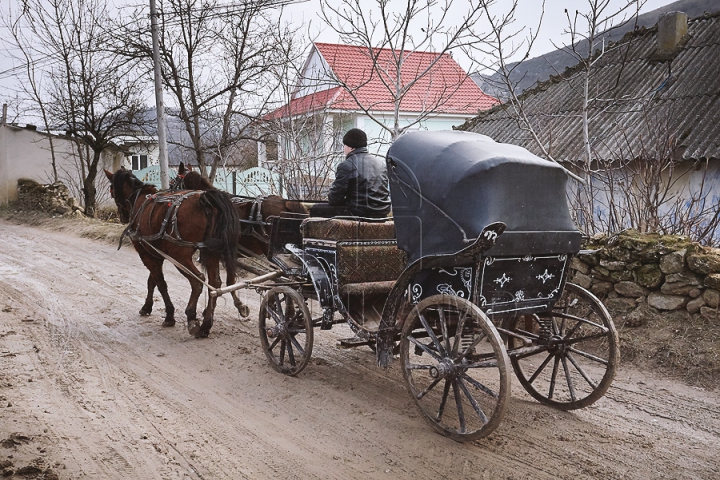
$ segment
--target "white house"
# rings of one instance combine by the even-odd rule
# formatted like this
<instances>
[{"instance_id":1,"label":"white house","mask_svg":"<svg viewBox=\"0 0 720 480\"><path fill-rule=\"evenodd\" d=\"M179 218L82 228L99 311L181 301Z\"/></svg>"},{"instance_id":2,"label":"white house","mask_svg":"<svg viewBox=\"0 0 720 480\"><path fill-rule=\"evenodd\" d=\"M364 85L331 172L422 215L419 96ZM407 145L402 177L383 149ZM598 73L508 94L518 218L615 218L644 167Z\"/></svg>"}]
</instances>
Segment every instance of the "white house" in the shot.
<instances>
[{"instance_id":1,"label":"white house","mask_svg":"<svg viewBox=\"0 0 720 480\"><path fill-rule=\"evenodd\" d=\"M484 93L450 55L432 52L404 51L400 74L401 82L396 82L392 72L397 71L394 55L398 53L387 49L375 49L371 58L366 47L338 44L314 43L302 69L298 83L288 103L265 117L265 127L277 140L277 151L266 151L266 143L259 144L258 164L279 171L294 162L304 177L309 176L328 178L326 174L332 175L332 166L340 159L342 151L341 139L345 131L356 126L367 132L370 151L383 156L391 142L391 134L377 122L393 127L396 117L395 89L398 83L408 90L402 96L397 117L401 127L410 125L422 118L419 123L412 125L410 129L447 130L498 104L498 100Z\"/></svg>"},{"instance_id":2,"label":"white house","mask_svg":"<svg viewBox=\"0 0 720 480\"><path fill-rule=\"evenodd\" d=\"M393 55L397 53L387 49L375 49L375 58L371 58L366 47L324 43L314 43L300 75L298 83L289 103L264 118L268 121L286 122L302 120L303 126L292 131L303 130L313 147L322 152L343 151L339 142L344 132L355 126L367 132L370 151L383 155L390 144L390 134L369 117L361 105L384 124L391 126L395 120L395 104L392 90L397 82L392 77ZM425 112L431 110L422 122L410 128L428 130L447 130L498 104L499 100L484 93L450 55L431 52L412 51L405 53L400 74L403 85L408 85L430 66L430 70L403 95L398 118L401 126L408 125ZM260 145L258 163L262 166L269 161L281 161L291 156L298 147L282 130L278 130L278 153L271 156ZM384 79L378 74L376 64L385 70ZM307 132L313 129L318 133L314 137ZM313 122L306 122L309 115L314 115Z\"/></svg>"}]
</instances>

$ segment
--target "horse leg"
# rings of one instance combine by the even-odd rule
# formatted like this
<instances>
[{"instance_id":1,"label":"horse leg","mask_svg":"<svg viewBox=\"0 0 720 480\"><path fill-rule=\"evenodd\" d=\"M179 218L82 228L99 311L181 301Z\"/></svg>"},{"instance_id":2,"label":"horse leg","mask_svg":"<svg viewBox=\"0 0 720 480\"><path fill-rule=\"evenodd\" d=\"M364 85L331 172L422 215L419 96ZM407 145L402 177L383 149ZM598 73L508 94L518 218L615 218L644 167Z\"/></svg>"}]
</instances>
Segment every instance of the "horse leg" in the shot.
<instances>
[{"instance_id":1,"label":"horse leg","mask_svg":"<svg viewBox=\"0 0 720 480\"><path fill-rule=\"evenodd\" d=\"M243 320L248 318L250 314L250 310L249 306L243 303L240 299L236 291L232 291L231 294L235 306Z\"/></svg>"},{"instance_id":2,"label":"horse leg","mask_svg":"<svg viewBox=\"0 0 720 480\"><path fill-rule=\"evenodd\" d=\"M140 316L148 316L152 313L153 303L154 303L153 296L154 291L156 286L156 282L152 274L149 274L147 282L147 294L146 299L144 304L141 308L139 312Z\"/></svg>"},{"instance_id":3,"label":"horse leg","mask_svg":"<svg viewBox=\"0 0 720 480\"><path fill-rule=\"evenodd\" d=\"M244 319L248 317L250 313L249 307L243 303L240 299L236 290L231 292L231 295L233 299L234 305L238 311L239 315ZM226 281L226 285L230 286L235 284L235 277L236 276L227 271Z\"/></svg>"},{"instance_id":4,"label":"horse leg","mask_svg":"<svg viewBox=\"0 0 720 480\"><path fill-rule=\"evenodd\" d=\"M189 281L191 288L191 294L185 312L187 319L188 330L191 335L195 335L201 326L197 320L197 303L203 288L203 281L205 281L205 277L196 267L192 260L192 252L183 258L175 257L178 262L190 271L189 273L182 269L178 268L178 271Z\"/></svg>"},{"instance_id":5,"label":"horse leg","mask_svg":"<svg viewBox=\"0 0 720 480\"><path fill-rule=\"evenodd\" d=\"M153 303L153 294L156 286L161 295L165 305L166 315L162 325L164 327L171 327L175 325L174 312L174 306L170 299L167 286L162 269L163 263L163 259L152 256L143 252L139 254L143 263L150 272L148 279L147 286L148 290L146 299L144 304L140 311L140 315L149 315L152 309Z\"/></svg>"},{"instance_id":6,"label":"horse leg","mask_svg":"<svg viewBox=\"0 0 720 480\"><path fill-rule=\"evenodd\" d=\"M195 338L205 338L208 336L214 320L214 311L216 306L217 298L208 294L208 299L206 307L203 313L203 321L199 328L195 334ZM208 282L213 288L220 288L221 282L219 267L219 258L212 256L214 257L208 259L206 266L207 270Z\"/></svg>"}]
</instances>

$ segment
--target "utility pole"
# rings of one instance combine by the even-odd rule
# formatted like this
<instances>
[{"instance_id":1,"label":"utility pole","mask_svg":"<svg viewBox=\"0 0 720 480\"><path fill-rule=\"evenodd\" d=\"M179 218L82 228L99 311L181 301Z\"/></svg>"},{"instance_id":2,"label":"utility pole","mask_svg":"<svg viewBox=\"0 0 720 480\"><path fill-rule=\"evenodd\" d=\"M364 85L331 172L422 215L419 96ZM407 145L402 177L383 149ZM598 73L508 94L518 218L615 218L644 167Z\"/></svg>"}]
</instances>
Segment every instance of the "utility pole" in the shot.
<instances>
[{"instance_id":1,"label":"utility pole","mask_svg":"<svg viewBox=\"0 0 720 480\"><path fill-rule=\"evenodd\" d=\"M159 160L161 180L161 189L169 189L169 183L166 126L162 87L160 56L159 51L158 24L158 17L155 0L150 0L150 9L152 38L154 73L157 123L157 128L159 148Z\"/></svg>"}]
</instances>

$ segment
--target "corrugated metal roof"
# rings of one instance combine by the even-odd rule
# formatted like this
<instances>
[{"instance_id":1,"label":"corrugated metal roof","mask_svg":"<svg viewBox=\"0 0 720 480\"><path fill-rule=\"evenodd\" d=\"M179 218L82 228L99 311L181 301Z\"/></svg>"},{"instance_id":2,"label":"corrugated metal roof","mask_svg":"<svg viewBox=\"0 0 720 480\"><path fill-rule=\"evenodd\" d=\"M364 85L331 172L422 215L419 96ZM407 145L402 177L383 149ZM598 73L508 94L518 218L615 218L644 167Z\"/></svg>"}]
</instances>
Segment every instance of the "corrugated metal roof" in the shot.
<instances>
[{"instance_id":1,"label":"corrugated metal roof","mask_svg":"<svg viewBox=\"0 0 720 480\"><path fill-rule=\"evenodd\" d=\"M679 146L684 148L683 159L720 158L720 12L689 20L688 35L684 44L670 61L660 61L656 55L656 28L642 29L627 35L623 40L611 46L597 62L591 74L590 89L598 98L590 105L590 134L596 158L611 159L630 151L635 156L656 132L649 131L651 126L664 122L677 137ZM557 161L576 161L583 158L582 111L582 71L577 66L568 69L560 76L552 78L520 96L526 114L542 142ZM518 144L538 154L542 151L508 111L513 107L504 104L482 113L458 128L485 134L498 141ZM656 119L648 124L649 116Z\"/></svg>"}]
</instances>

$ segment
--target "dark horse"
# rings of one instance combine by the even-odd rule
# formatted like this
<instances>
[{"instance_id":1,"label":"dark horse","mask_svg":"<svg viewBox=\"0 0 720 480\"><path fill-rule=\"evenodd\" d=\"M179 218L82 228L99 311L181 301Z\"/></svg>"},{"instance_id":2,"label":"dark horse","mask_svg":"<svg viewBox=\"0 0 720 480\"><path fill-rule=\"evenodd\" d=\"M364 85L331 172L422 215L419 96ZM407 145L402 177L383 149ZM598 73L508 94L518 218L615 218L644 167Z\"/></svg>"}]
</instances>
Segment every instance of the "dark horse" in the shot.
<instances>
[{"instance_id":1,"label":"dark horse","mask_svg":"<svg viewBox=\"0 0 720 480\"><path fill-rule=\"evenodd\" d=\"M242 226L241 233L238 244L242 253L253 255L268 255L269 241L268 222L271 217L278 217L286 213L299 214L308 214L309 207L313 202L285 199L277 195L270 195L262 197L233 196L232 201L238 214L239 220ZM184 189L210 191L217 190L208 179L190 167L185 167L184 163L180 163L178 174L171 184L170 189Z\"/></svg>"},{"instance_id":2,"label":"dark horse","mask_svg":"<svg viewBox=\"0 0 720 480\"><path fill-rule=\"evenodd\" d=\"M156 286L165 302L166 316L162 325L168 327L175 325L174 307L170 299L162 268L165 259L169 259L188 280L191 286L191 293L186 310L189 333L197 337L207 337L212 326L216 297L209 295L207 305L204 311L202 325L197 319L196 308L205 278L192 261L194 252L200 249L200 262L206 270L209 285L217 289L221 284L219 263L223 262L228 274L228 283L234 283L235 273L235 259L239 229L237 213L226 193L218 191L198 191L158 192L154 186L142 182L129 171L122 168L114 173L104 170L111 184L111 194L117 206L120 220L129 225L123 234L130 238L143 263L149 270L146 300L140 311L140 315L150 315L153 305L153 293Z\"/></svg>"}]
</instances>

